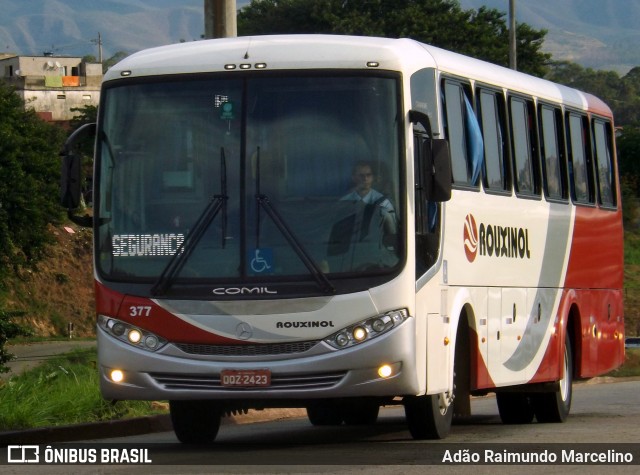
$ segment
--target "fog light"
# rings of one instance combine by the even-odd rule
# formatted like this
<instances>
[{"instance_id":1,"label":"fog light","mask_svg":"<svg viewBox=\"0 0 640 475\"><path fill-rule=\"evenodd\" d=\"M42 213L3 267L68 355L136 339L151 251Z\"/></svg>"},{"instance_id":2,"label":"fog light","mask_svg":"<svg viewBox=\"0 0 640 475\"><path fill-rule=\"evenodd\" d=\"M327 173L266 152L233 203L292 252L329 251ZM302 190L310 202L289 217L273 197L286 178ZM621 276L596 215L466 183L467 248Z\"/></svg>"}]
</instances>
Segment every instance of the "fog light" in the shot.
<instances>
[{"instance_id":1,"label":"fog light","mask_svg":"<svg viewBox=\"0 0 640 475\"><path fill-rule=\"evenodd\" d=\"M387 364L383 364L385 365L380 366L378 370L378 375L382 378L387 378L391 376L393 372L393 370L391 366Z\"/></svg>"},{"instance_id":2,"label":"fog light","mask_svg":"<svg viewBox=\"0 0 640 475\"><path fill-rule=\"evenodd\" d=\"M129 331L128 336L129 341L133 343L137 343L140 342L142 336L140 332L134 329Z\"/></svg>"},{"instance_id":3,"label":"fog light","mask_svg":"<svg viewBox=\"0 0 640 475\"><path fill-rule=\"evenodd\" d=\"M111 370L110 376L112 381L118 383L123 381L124 377L123 371L115 369L117 370Z\"/></svg>"},{"instance_id":4,"label":"fog light","mask_svg":"<svg viewBox=\"0 0 640 475\"><path fill-rule=\"evenodd\" d=\"M357 327L353 329L353 336L356 341L361 341L365 339L367 335L367 332L365 328L361 327Z\"/></svg>"}]
</instances>

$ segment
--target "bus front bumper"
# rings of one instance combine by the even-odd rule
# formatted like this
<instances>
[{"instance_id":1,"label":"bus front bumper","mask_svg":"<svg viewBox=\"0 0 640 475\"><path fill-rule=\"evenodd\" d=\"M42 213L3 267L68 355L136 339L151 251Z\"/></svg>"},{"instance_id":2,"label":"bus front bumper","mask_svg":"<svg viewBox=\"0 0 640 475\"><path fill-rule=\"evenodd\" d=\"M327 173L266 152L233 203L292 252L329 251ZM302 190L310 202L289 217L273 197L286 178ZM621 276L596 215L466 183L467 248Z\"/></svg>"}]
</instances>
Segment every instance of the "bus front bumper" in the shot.
<instances>
[{"instance_id":1,"label":"bus front bumper","mask_svg":"<svg viewBox=\"0 0 640 475\"><path fill-rule=\"evenodd\" d=\"M150 352L129 345L112 337L101 328L97 329L99 356L100 383L102 394L106 399L123 400L178 400L201 399L240 400L271 400L275 405L275 400L299 400L358 397L391 397L418 394L419 390L416 373L415 318L410 318L401 325L382 336L347 349L337 350L320 341L313 351L277 358L225 358L197 357L184 353L171 344L157 352ZM222 384L222 374L245 375L254 373L263 376L269 374L268 386L230 386ZM119 371L122 379L118 382L114 381L114 370Z\"/></svg>"}]
</instances>

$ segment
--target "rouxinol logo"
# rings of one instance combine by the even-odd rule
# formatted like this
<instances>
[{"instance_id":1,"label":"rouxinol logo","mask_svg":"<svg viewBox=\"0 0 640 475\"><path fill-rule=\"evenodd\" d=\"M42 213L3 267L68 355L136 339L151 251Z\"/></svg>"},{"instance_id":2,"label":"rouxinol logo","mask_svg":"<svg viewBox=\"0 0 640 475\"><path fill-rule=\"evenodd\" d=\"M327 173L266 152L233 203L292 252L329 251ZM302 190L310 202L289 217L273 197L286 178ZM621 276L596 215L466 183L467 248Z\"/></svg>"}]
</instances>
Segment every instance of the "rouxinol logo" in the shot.
<instances>
[{"instance_id":1,"label":"rouxinol logo","mask_svg":"<svg viewBox=\"0 0 640 475\"><path fill-rule=\"evenodd\" d=\"M463 232L464 248L466 256L469 262L474 262L478 254L482 256L489 256L526 259L530 259L529 238L529 231L527 228L509 227L494 225L489 225L482 223L478 226L473 215L469 213L465 219Z\"/></svg>"}]
</instances>

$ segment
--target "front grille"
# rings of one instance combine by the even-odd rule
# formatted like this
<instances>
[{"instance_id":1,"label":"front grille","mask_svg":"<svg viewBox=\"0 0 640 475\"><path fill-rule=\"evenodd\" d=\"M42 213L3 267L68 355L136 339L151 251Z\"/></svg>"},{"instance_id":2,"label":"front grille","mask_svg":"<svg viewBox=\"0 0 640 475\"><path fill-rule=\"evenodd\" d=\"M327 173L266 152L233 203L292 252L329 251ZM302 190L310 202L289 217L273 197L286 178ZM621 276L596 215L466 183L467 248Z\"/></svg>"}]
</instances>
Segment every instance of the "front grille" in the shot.
<instances>
[{"instance_id":1,"label":"front grille","mask_svg":"<svg viewBox=\"0 0 640 475\"><path fill-rule=\"evenodd\" d=\"M331 387L339 383L346 374L346 372L336 372L332 373L307 374L295 375L283 375L271 374L271 385L267 387L253 388L236 388L222 387L219 376L173 374L169 373L151 373L150 376L155 380L157 384L161 385L167 390L196 390L205 391L210 390L239 391L258 390L262 391L279 390L322 389Z\"/></svg>"},{"instance_id":2,"label":"front grille","mask_svg":"<svg viewBox=\"0 0 640 475\"><path fill-rule=\"evenodd\" d=\"M194 355L221 356L269 356L302 353L309 350L319 343L319 341L307 341L303 342L296 342L269 344L228 345L189 344L185 343L174 343L177 347L186 353Z\"/></svg>"}]
</instances>

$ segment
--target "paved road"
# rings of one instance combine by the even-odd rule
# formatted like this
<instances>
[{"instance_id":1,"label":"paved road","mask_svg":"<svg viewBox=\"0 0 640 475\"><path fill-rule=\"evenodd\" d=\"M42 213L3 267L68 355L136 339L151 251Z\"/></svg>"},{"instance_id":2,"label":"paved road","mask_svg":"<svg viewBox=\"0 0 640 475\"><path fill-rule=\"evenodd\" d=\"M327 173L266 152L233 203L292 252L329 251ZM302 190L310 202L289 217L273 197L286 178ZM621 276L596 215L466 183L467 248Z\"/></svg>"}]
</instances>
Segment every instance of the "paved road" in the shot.
<instances>
[{"instance_id":1,"label":"paved road","mask_svg":"<svg viewBox=\"0 0 640 475\"><path fill-rule=\"evenodd\" d=\"M67 341L43 342L13 345L7 345L6 349L10 353L18 357L6 365L10 368L10 372L0 374L0 379L8 379L13 376L21 374L25 371L33 368L53 356L60 354L67 353L79 348L87 348L96 346L96 341L74 340Z\"/></svg>"},{"instance_id":2,"label":"paved road","mask_svg":"<svg viewBox=\"0 0 640 475\"><path fill-rule=\"evenodd\" d=\"M640 447L640 413L639 406L640 380L631 380L609 383L605 380L602 384L578 384L575 389L572 413L565 424L547 424L505 425L500 423L494 397L475 398L472 404L474 416L454 426L451 436L445 441L413 441L409 435L401 408L384 408L379 423L373 426L312 427L305 417L259 423L226 425L222 427L217 443L211 446L187 446L179 444L171 431L130 437L84 441L89 447L137 449L147 446L155 465L114 465L104 466L54 465L44 466L6 465L0 467L0 472L18 475L48 473L54 475L66 475L70 473L159 474L193 473L240 474L275 474L288 473L358 475L389 475L455 474L494 475L499 474L590 475L611 474L622 475L639 473ZM570 465L470 465L433 464L434 454L440 462L445 451L465 450L480 453L485 450L514 452L531 450L557 450L569 443L580 444L578 451L633 451L636 465L588 465L577 463Z\"/></svg>"},{"instance_id":3,"label":"paved road","mask_svg":"<svg viewBox=\"0 0 640 475\"><path fill-rule=\"evenodd\" d=\"M413 441L409 435L402 408L387 408L382 411L379 423L373 426L312 427L305 417L254 424L223 425L215 446L201 448L177 445L174 433L168 432L113 439L108 442L127 444L134 447L140 444L161 444L172 463L180 464L175 473L287 473L350 474L396 474L454 473L482 475L523 473L577 475L612 473L617 475L640 473L637 460L640 456L640 396L640 381L599 378L589 383L576 384L571 415L565 424L545 424L505 425L500 422L494 396L475 398L472 403L474 416L455 425L449 438L443 441ZM487 447L494 451L517 451L532 447L552 450L565 447L567 443L580 444L577 450L634 450L637 465L552 465L516 466L430 465L434 455L441 457L445 450L474 450L479 453ZM139 470L138 474L158 472Z\"/></svg>"}]
</instances>

